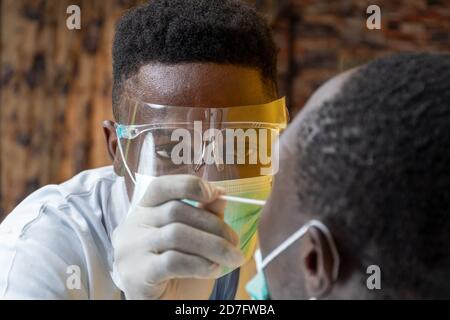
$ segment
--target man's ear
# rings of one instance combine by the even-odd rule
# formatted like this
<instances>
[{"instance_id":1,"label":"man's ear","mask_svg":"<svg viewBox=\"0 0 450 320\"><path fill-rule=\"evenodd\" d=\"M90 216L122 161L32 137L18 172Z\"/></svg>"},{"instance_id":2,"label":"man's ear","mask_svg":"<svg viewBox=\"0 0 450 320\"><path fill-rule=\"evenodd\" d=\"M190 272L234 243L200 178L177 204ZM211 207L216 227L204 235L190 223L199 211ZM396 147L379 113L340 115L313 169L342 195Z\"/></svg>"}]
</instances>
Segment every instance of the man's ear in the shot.
<instances>
[{"instance_id":1,"label":"man's ear","mask_svg":"<svg viewBox=\"0 0 450 320\"><path fill-rule=\"evenodd\" d=\"M301 262L304 275L306 292L310 298L319 298L327 294L331 289L333 285L333 266L336 262L333 257L330 245L327 239L319 229L311 227L304 236L301 242L301 255L302 259Z\"/></svg>"},{"instance_id":2,"label":"man's ear","mask_svg":"<svg viewBox=\"0 0 450 320\"><path fill-rule=\"evenodd\" d=\"M106 141L108 153L110 157L113 162L114 169L117 175L123 176L122 163L121 159L118 153L118 140L115 128L115 123L110 120L105 120L102 125Z\"/></svg>"},{"instance_id":3,"label":"man's ear","mask_svg":"<svg viewBox=\"0 0 450 320\"><path fill-rule=\"evenodd\" d=\"M105 120L104 122L103 120L103 129L107 145L107 147L108 153L112 161L113 159L114 161L116 154L118 141L115 129L115 125L113 121L109 120Z\"/></svg>"}]
</instances>

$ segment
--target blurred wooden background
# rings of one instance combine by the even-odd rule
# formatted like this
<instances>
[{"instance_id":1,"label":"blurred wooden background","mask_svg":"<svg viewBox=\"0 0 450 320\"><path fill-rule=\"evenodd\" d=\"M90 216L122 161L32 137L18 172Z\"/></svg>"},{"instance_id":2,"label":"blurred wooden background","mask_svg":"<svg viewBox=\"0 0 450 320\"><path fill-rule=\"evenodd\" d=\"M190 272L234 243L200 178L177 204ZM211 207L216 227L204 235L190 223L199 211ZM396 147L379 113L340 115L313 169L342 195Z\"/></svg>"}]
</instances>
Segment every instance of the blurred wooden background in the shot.
<instances>
[{"instance_id":1,"label":"blurred wooden background","mask_svg":"<svg viewBox=\"0 0 450 320\"><path fill-rule=\"evenodd\" d=\"M62 182L82 170L109 164L101 127L102 120L111 118L111 85L112 81L111 46L115 23L124 10L143 0L0 0L1 34L0 86L1 90L0 119L0 220L18 203L30 193L45 184ZM397 51L420 50L450 51L450 0L335 0L247 0L268 16L272 24L276 41L280 48L279 63L279 78L282 95L287 95L292 114L299 110L313 90L334 74L378 56ZM378 4L382 10L382 30L367 30L366 25L366 9L369 4ZM68 30L66 26L66 8L73 3L81 7L81 30Z\"/></svg>"}]
</instances>

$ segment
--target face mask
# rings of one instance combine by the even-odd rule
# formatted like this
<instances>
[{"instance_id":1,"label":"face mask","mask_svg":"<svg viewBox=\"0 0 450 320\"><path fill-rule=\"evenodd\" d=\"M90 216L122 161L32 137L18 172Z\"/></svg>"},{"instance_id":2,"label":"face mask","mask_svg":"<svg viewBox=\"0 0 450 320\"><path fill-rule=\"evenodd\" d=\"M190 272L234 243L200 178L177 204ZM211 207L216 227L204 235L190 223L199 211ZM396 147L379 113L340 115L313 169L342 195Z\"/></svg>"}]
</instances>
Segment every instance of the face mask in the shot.
<instances>
[{"instance_id":1,"label":"face mask","mask_svg":"<svg viewBox=\"0 0 450 320\"><path fill-rule=\"evenodd\" d=\"M293 234L263 259L259 250L255 254L255 258L257 269L257 274L246 286L247 291L253 300L270 300L270 295L268 286L263 272L264 268L280 254L296 241L302 237L306 233L310 227L315 227L322 231L330 245L332 256L333 254L334 263L332 273L333 281L336 281L339 271L339 267L340 261L338 252L331 234L328 228L321 222L317 220L311 220Z\"/></svg>"},{"instance_id":2,"label":"face mask","mask_svg":"<svg viewBox=\"0 0 450 320\"><path fill-rule=\"evenodd\" d=\"M247 261L251 259L255 249L257 241L256 231L260 216L261 209L261 205L233 202L227 202L224 214L224 221L238 234L240 241L239 246ZM227 195L250 199L263 200L267 199L271 190L272 176L262 176L260 177L221 181L210 182L212 185L222 187L225 191ZM149 184L155 178L152 176L136 174L136 181L135 188L131 202L131 207L136 206L143 196ZM231 268L223 267L219 277L223 276L233 271ZM186 199L182 201L193 206L197 206L197 202Z\"/></svg>"},{"instance_id":3,"label":"face mask","mask_svg":"<svg viewBox=\"0 0 450 320\"><path fill-rule=\"evenodd\" d=\"M257 227L262 209L260 205L240 203L236 202L227 202L224 214L224 221L238 234L240 241L240 248L246 259L245 261L249 261L252 257L257 243ZM225 189L227 195L250 199L263 200L267 199L271 190L272 176L261 176L259 177L214 182L210 182L212 185L219 186ZM222 270L221 276L222 276L234 270L224 267Z\"/></svg>"},{"instance_id":4,"label":"face mask","mask_svg":"<svg viewBox=\"0 0 450 320\"><path fill-rule=\"evenodd\" d=\"M135 180L134 189L131 201L131 208L133 208L138 205L138 204L144 195L150 183L155 177L149 175L145 175L136 173L135 176Z\"/></svg>"}]
</instances>

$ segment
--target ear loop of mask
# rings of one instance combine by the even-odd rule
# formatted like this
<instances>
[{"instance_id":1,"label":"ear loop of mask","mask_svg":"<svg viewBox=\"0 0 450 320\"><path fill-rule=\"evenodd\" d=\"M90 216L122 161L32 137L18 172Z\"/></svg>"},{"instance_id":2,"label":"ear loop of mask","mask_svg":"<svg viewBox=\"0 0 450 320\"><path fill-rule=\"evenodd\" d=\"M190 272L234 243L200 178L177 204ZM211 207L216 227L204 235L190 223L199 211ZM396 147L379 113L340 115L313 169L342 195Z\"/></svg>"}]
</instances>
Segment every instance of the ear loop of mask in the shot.
<instances>
[{"instance_id":1,"label":"ear loop of mask","mask_svg":"<svg viewBox=\"0 0 450 320\"><path fill-rule=\"evenodd\" d=\"M332 273L333 281L336 281L339 273L340 259L335 243L331 234L328 228L321 222L317 220L311 220L303 226L297 231L293 234L275 249L261 261L261 256L256 256L255 259L259 265L260 270L262 270L281 253L306 233L310 227L315 227L322 231L327 239L330 245L332 254L334 261Z\"/></svg>"},{"instance_id":2,"label":"ear loop of mask","mask_svg":"<svg viewBox=\"0 0 450 320\"><path fill-rule=\"evenodd\" d=\"M116 130L117 135L119 140L118 142L118 146L119 150L122 160L124 166L130 178L135 185L136 183L136 181L132 174L130 169L128 165L122 148L120 139L122 139L123 138L121 132L118 131L120 130Z\"/></svg>"},{"instance_id":3,"label":"ear loop of mask","mask_svg":"<svg viewBox=\"0 0 450 320\"><path fill-rule=\"evenodd\" d=\"M118 145L120 154L122 158L123 165L124 165L126 170L129 175L130 178L136 186L136 180L131 172L126 160L125 155L122 148L120 139L124 138L122 130L119 130L120 127L116 127L116 133L118 140ZM133 108L133 112L131 118L131 123L135 123L136 117L137 112L139 103L136 101ZM129 143L128 141L127 149L128 149L130 141Z\"/></svg>"}]
</instances>

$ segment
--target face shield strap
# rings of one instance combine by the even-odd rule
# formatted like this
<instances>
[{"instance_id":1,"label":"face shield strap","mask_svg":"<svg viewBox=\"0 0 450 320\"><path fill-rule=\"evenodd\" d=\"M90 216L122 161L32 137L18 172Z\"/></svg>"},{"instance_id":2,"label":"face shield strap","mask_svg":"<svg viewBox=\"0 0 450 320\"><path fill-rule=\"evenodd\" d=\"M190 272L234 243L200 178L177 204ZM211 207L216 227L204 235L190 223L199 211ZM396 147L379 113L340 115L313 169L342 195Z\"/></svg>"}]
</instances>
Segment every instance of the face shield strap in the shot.
<instances>
[{"instance_id":1,"label":"face shield strap","mask_svg":"<svg viewBox=\"0 0 450 320\"><path fill-rule=\"evenodd\" d=\"M125 136L124 128L125 127L117 124L116 125L116 134L118 138L118 147L119 151L122 161L122 163L126 170L130 178L133 182L135 184L136 184L136 180L131 172L131 171L127 163L126 159L120 140L121 139Z\"/></svg>"}]
</instances>

